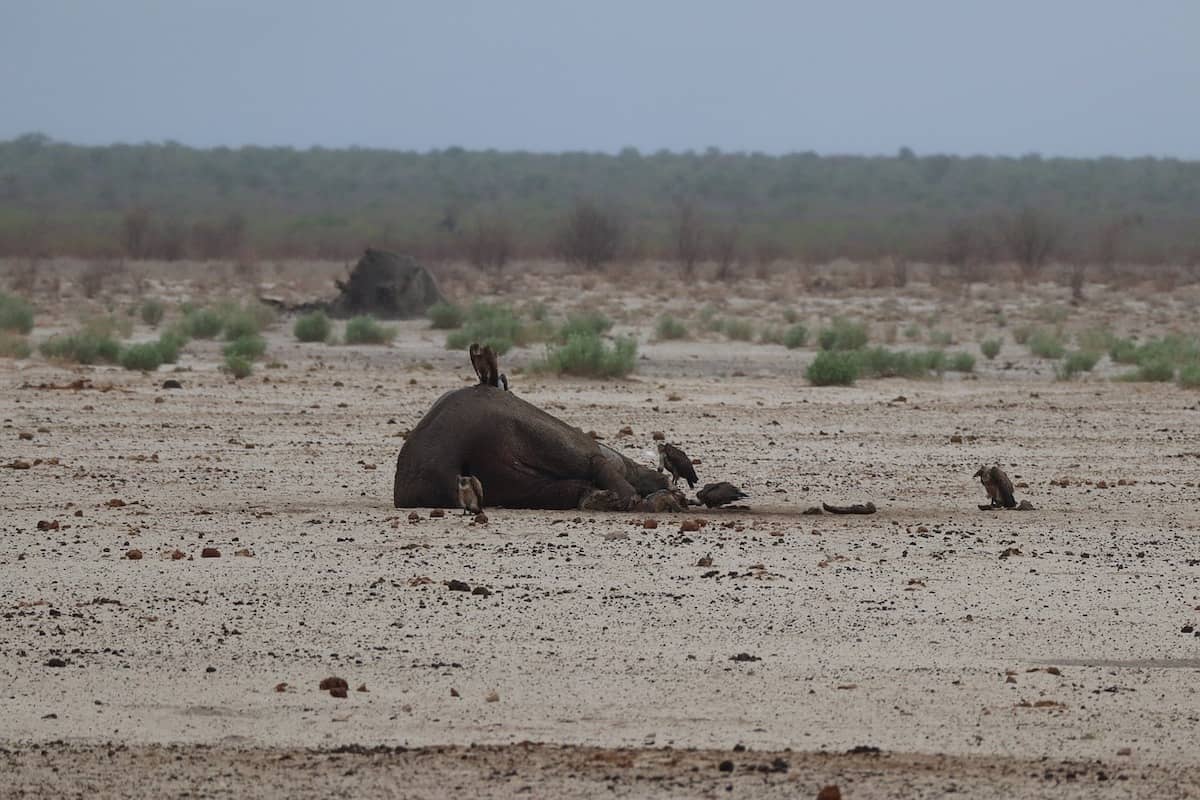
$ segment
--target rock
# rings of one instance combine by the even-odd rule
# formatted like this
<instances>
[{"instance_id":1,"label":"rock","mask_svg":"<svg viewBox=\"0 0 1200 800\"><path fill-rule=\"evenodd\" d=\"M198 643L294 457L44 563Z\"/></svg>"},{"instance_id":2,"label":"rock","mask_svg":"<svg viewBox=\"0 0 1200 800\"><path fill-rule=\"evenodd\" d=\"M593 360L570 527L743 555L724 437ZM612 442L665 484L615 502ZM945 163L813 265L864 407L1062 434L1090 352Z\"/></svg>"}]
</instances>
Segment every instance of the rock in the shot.
<instances>
[{"instance_id":1,"label":"rock","mask_svg":"<svg viewBox=\"0 0 1200 800\"><path fill-rule=\"evenodd\" d=\"M623 531L617 532L609 532L604 534L604 540L609 541L624 540L629 539L629 534Z\"/></svg>"},{"instance_id":2,"label":"rock","mask_svg":"<svg viewBox=\"0 0 1200 800\"><path fill-rule=\"evenodd\" d=\"M734 765L731 760L724 760L719 763L718 767L719 771L728 773L733 771Z\"/></svg>"},{"instance_id":3,"label":"rock","mask_svg":"<svg viewBox=\"0 0 1200 800\"><path fill-rule=\"evenodd\" d=\"M803 511L801 515L821 515L824 513L822 508L815 506L811 506Z\"/></svg>"},{"instance_id":4,"label":"rock","mask_svg":"<svg viewBox=\"0 0 1200 800\"><path fill-rule=\"evenodd\" d=\"M621 428L618 433L618 436L631 436L634 432L631 426L627 425Z\"/></svg>"},{"instance_id":5,"label":"rock","mask_svg":"<svg viewBox=\"0 0 1200 800\"><path fill-rule=\"evenodd\" d=\"M170 553L171 560L181 560L187 557L187 554L177 548Z\"/></svg>"},{"instance_id":6,"label":"rock","mask_svg":"<svg viewBox=\"0 0 1200 800\"><path fill-rule=\"evenodd\" d=\"M274 690L277 693L282 693L288 690L288 684L285 682L280 682L275 685Z\"/></svg>"},{"instance_id":7,"label":"rock","mask_svg":"<svg viewBox=\"0 0 1200 800\"><path fill-rule=\"evenodd\" d=\"M484 513L481 512L475 516L473 520L474 524L481 525L487 525L489 521L488 516Z\"/></svg>"},{"instance_id":8,"label":"rock","mask_svg":"<svg viewBox=\"0 0 1200 800\"><path fill-rule=\"evenodd\" d=\"M411 523L416 522L421 520L421 516L417 511L413 511L408 514L408 521Z\"/></svg>"},{"instance_id":9,"label":"rock","mask_svg":"<svg viewBox=\"0 0 1200 800\"><path fill-rule=\"evenodd\" d=\"M209 674L214 673L216 672L216 668L212 666L207 666L205 670L205 672Z\"/></svg>"},{"instance_id":10,"label":"rock","mask_svg":"<svg viewBox=\"0 0 1200 800\"><path fill-rule=\"evenodd\" d=\"M214 547L206 547L202 549L201 556L203 558L219 558L221 555L220 551Z\"/></svg>"},{"instance_id":11,"label":"rock","mask_svg":"<svg viewBox=\"0 0 1200 800\"><path fill-rule=\"evenodd\" d=\"M1030 511L1035 510L1035 507L1027 500L1021 500L1015 510L1022 511Z\"/></svg>"},{"instance_id":12,"label":"rock","mask_svg":"<svg viewBox=\"0 0 1200 800\"><path fill-rule=\"evenodd\" d=\"M140 560L143 558L143 554L141 550L136 548L134 548L127 551L125 555L126 559L133 560Z\"/></svg>"},{"instance_id":13,"label":"rock","mask_svg":"<svg viewBox=\"0 0 1200 800\"><path fill-rule=\"evenodd\" d=\"M490 703L499 702L500 698L499 694L494 690L485 695L485 701Z\"/></svg>"},{"instance_id":14,"label":"rock","mask_svg":"<svg viewBox=\"0 0 1200 800\"><path fill-rule=\"evenodd\" d=\"M329 689L330 696L339 699L344 699L347 697L348 689L344 687L336 687Z\"/></svg>"},{"instance_id":15,"label":"rock","mask_svg":"<svg viewBox=\"0 0 1200 800\"><path fill-rule=\"evenodd\" d=\"M444 582L447 587L452 591L470 592L471 588L469 584L460 580L452 579Z\"/></svg>"},{"instance_id":16,"label":"rock","mask_svg":"<svg viewBox=\"0 0 1200 800\"><path fill-rule=\"evenodd\" d=\"M827 785L819 790L816 800L842 800L842 796L838 785Z\"/></svg>"},{"instance_id":17,"label":"rock","mask_svg":"<svg viewBox=\"0 0 1200 800\"><path fill-rule=\"evenodd\" d=\"M951 435L949 441L954 444L959 444L963 443L963 436L956 434L955 435Z\"/></svg>"},{"instance_id":18,"label":"rock","mask_svg":"<svg viewBox=\"0 0 1200 800\"><path fill-rule=\"evenodd\" d=\"M696 567L711 567L713 563L713 560L710 553L705 556L700 558L696 563Z\"/></svg>"},{"instance_id":19,"label":"rock","mask_svg":"<svg viewBox=\"0 0 1200 800\"><path fill-rule=\"evenodd\" d=\"M37 530L42 531L59 530L60 526L59 522L56 520L42 520L37 523Z\"/></svg>"},{"instance_id":20,"label":"rock","mask_svg":"<svg viewBox=\"0 0 1200 800\"><path fill-rule=\"evenodd\" d=\"M453 698L459 698L460 696L459 692L454 688L452 687L450 690L450 696Z\"/></svg>"},{"instance_id":21,"label":"rock","mask_svg":"<svg viewBox=\"0 0 1200 800\"><path fill-rule=\"evenodd\" d=\"M475 587L472 591L472 595L476 595L484 597L489 597L493 593L486 587L481 585Z\"/></svg>"},{"instance_id":22,"label":"rock","mask_svg":"<svg viewBox=\"0 0 1200 800\"><path fill-rule=\"evenodd\" d=\"M176 379L167 379L163 382L162 387L164 389L182 389L183 387L180 381Z\"/></svg>"},{"instance_id":23,"label":"rock","mask_svg":"<svg viewBox=\"0 0 1200 800\"><path fill-rule=\"evenodd\" d=\"M55 657L45 661L45 666L53 668L64 668L67 666L67 662L60 658Z\"/></svg>"},{"instance_id":24,"label":"rock","mask_svg":"<svg viewBox=\"0 0 1200 800\"><path fill-rule=\"evenodd\" d=\"M1119 756L1129 756L1133 753L1130 747L1123 747L1118 749L1116 754Z\"/></svg>"},{"instance_id":25,"label":"rock","mask_svg":"<svg viewBox=\"0 0 1200 800\"><path fill-rule=\"evenodd\" d=\"M254 557L254 553L251 549L247 548L242 548L235 551L234 555L240 557Z\"/></svg>"},{"instance_id":26,"label":"rock","mask_svg":"<svg viewBox=\"0 0 1200 800\"><path fill-rule=\"evenodd\" d=\"M1187 624L1181 627L1181 633L1188 634L1194 632L1194 625Z\"/></svg>"},{"instance_id":27,"label":"rock","mask_svg":"<svg viewBox=\"0 0 1200 800\"><path fill-rule=\"evenodd\" d=\"M665 441L665 434L660 431L653 431L652 434L652 439L656 441Z\"/></svg>"},{"instance_id":28,"label":"rock","mask_svg":"<svg viewBox=\"0 0 1200 800\"><path fill-rule=\"evenodd\" d=\"M366 693L369 691L365 683L359 686L355 691L362 693Z\"/></svg>"},{"instance_id":29,"label":"rock","mask_svg":"<svg viewBox=\"0 0 1200 800\"><path fill-rule=\"evenodd\" d=\"M700 530L700 526L697 520L691 519L687 520L682 520L680 528L680 532L695 532Z\"/></svg>"},{"instance_id":30,"label":"rock","mask_svg":"<svg viewBox=\"0 0 1200 800\"><path fill-rule=\"evenodd\" d=\"M434 509L430 511L429 517L434 518L443 518L445 515L445 511L442 509Z\"/></svg>"},{"instance_id":31,"label":"rock","mask_svg":"<svg viewBox=\"0 0 1200 800\"><path fill-rule=\"evenodd\" d=\"M33 440L34 436L32 432L26 431L22 431L18 433L18 439L24 441L29 441Z\"/></svg>"},{"instance_id":32,"label":"rock","mask_svg":"<svg viewBox=\"0 0 1200 800\"><path fill-rule=\"evenodd\" d=\"M19 470L27 470L31 468L31 463L17 459L16 459L4 466L8 468Z\"/></svg>"},{"instance_id":33,"label":"rock","mask_svg":"<svg viewBox=\"0 0 1200 800\"><path fill-rule=\"evenodd\" d=\"M730 660L736 662L756 662L761 660L761 658L748 653L742 652L731 657Z\"/></svg>"},{"instance_id":34,"label":"rock","mask_svg":"<svg viewBox=\"0 0 1200 800\"><path fill-rule=\"evenodd\" d=\"M107 501L104 505L110 508L118 508L126 506L126 502L118 498L114 498Z\"/></svg>"},{"instance_id":35,"label":"rock","mask_svg":"<svg viewBox=\"0 0 1200 800\"><path fill-rule=\"evenodd\" d=\"M658 520L648 518L643 521L643 529L657 529L658 525Z\"/></svg>"},{"instance_id":36,"label":"rock","mask_svg":"<svg viewBox=\"0 0 1200 800\"><path fill-rule=\"evenodd\" d=\"M333 691L339 689L344 693L348 688L348 682L343 678L335 676L330 676L320 681L319 685L319 689L323 691Z\"/></svg>"}]
</instances>

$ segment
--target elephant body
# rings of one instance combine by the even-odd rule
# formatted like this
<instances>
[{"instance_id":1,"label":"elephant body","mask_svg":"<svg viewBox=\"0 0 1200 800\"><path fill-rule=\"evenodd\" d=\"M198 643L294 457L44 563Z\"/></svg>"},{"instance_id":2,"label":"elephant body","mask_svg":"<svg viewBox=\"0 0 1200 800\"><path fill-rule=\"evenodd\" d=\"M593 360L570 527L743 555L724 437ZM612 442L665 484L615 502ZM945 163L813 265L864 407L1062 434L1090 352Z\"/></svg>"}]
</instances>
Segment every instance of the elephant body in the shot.
<instances>
[{"instance_id":1,"label":"elephant body","mask_svg":"<svg viewBox=\"0 0 1200 800\"><path fill-rule=\"evenodd\" d=\"M667 487L664 475L638 464L510 392L489 385L478 385L449 392L439 398L408 436L398 456L394 484L394 505L398 508L425 507L457 508L457 475L472 475L480 480L486 507L549 509L595 508L628 509L641 497Z\"/></svg>"}]
</instances>

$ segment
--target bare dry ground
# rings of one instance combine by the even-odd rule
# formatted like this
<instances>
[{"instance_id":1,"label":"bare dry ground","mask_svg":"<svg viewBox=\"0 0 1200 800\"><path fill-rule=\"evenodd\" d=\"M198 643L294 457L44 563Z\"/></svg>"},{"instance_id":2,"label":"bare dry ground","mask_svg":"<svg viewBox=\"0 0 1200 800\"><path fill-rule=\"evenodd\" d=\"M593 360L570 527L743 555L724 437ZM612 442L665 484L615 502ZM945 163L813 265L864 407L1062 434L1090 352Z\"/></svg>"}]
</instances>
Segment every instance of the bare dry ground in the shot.
<instances>
[{"instance_id":1,"label":"bare dry ground","mask_svg":"<svg viewBox=\"0 0 1200 800\"><path fill-rule=\"evenodd\" d=\"M551 380L523 372L538 347L506 356L517 393L638 458L660 430L698 459L701 480L729 479L751 492L750 510L692 512L708 522L699 532L680 532L679 518L592 513L489 510L490 523L390 508L391 464L407 431L441 392L468 382L468 363L423 322L407 322L390 348L297 344L283 323L269 334L271 367L237 382L218 371L219 343L194 342L170 375L0 359L0 462L42 460L29 470L0 469L0 796L505 796L810 796L835 783L846 797L1187 797L1200 793L1200 640L1189 627L1200 624L1197 394L1173 386L1114 382L1107 362L1080 382L1055 382L1051 368L1012 343L968 378L863 381L853 388L812 388L800 377L814 350L728 341L704 332L685 342L650 342L654 318L667 307L698 323L703 303L766 325L788 304L813 322L836 312L866 316L881 339L911 324L947 330L969 350L982 334L1058 312L1059 289L999 304L990 289L959 297L927 287L808 296L787 285L749 281L731 298L709 285L636 291L610 281L535 274L511 280L504 300L603 309L642 340L638 373L624 381ZM1195 295L1099 291L1069 322L1146 332L1192 324ZM989 513L972 471L988 462L1004 464L1036 511ZM874 500L875 516L801 516L813 504ZM71 323L68 293L40 302L39 333ZM151 278L147 291L178 299L214 289L172 276ZM317 688L335 674L350 683L344 700ZM82 390L35 388L84 377L93 382ZM487 591L450 591L450 579ZM280 294L304 289L281 278Z\"/></svg>"}]
</instances>

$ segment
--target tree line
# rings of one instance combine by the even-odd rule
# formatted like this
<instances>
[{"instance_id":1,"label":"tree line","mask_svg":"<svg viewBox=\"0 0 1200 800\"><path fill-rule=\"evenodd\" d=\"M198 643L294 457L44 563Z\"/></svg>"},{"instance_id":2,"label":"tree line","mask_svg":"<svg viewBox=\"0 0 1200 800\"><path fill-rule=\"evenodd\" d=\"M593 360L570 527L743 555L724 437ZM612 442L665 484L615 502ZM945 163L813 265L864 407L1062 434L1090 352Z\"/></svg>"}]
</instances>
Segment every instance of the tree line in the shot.
<instances>
[{"instance_id":1,"label":"tree line","mask_svg":"<svg viewBox=\"0 0 1200 800\"><path fill-rule=\"evenodd\" d=\"M1200 254L1200 162L1164 159L920 156L903 147L894 157L705 152L533 153L447 149L421 153L370 149L255 147L198 149L171 142L84 147L32 133L0 143L0 256L70 255L170 259L351 257L366 246L402 250L427 259L464 259L493 270L518 257L564 257L591 267L616 259L662 258L677 261L686 273L705 261L724 274L740 263L791 260L820 264L837 257L975 265L1013 260L1032 275L1046 263L1197 264Z\"/></svg>"}]
</instances>

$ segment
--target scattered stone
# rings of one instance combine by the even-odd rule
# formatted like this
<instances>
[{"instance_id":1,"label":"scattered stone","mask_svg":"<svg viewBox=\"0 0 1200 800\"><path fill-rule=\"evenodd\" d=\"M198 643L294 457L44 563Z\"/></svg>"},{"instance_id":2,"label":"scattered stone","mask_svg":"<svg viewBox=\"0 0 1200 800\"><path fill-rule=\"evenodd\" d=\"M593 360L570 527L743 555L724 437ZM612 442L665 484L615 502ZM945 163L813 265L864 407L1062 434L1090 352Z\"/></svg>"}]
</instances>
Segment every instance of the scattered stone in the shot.
<instances>
[{"instance_id":1,"label":"scattered stone","mask_svg":"<svg viewBox=\"0 0 1200 800\"><path fill-rule=\"evenodd\" d=\"M903 395L898 395L897 397L893 398L892 402L901 403L907 402L907 397Z\"/></svg>"},{"instance_id":2,"label":"scattered stone","mask_svg":"<svg viewBox=\"0 0 1200 800\"><path fill-rule=\"evenodd\" d=\"M140 549L134 548L126 551L125 557L130 560L141 560L143 557L143 553Z\"/></svg>"},{"instance_id":3,"label":"scattered stone","mask_svg":"<svg viewBox=\"0 0 1200 800\"><path fill-rule=\"evenodd\" d=\"M1181 633L1187 634L1189 633L1193 633L1194 629L1194 626L1190 624L1187 624L1181 627Z\"/></svg>"},{"instance_id":4,"label":"scattered stone","mask_svg":"<svg viewBox=\"0 0 1200 800\"><path fill-rule=\"evenodd\" d=\"M858 745L846 751L848 755L880 755L882 751L878 746L868 745Z\"/></svg>"},{"instance_id":5,"label":"scattered stone","mask_svg":"<svg viewBox=\"0 0 1200 800\"><path fill-rule=\"evenodd\" d=\"M842 795L838 785L827 785L820 789L815 800L842 800Z\"/></svg>"},{"instance_id":6,"label":"scattered stone","mask_svg":"<svg viewBox=\"0 0 1200 800\"><path fill-rule=\"evenodd\" d=\"M187 557L186 553L178 549L174 549L170 554L171 560L181 560Z\"/></svg>"},{"instance_id":7,"label":"scattered stone","mask_svg":"<svg viewBox=\"0 0 1200 800\"><path fill-rule=\"evenodd\" d=\"M408 516L408 521L411 523L416 522L421 520L421 516L417 511L411 511Z\"/></svg>"},{"instance_id":8,"label":"scattered stone","mask_svg":"<svg viewBox=\"0 0 1200 800\"><path fill-rule=\"evenodd\" d=\"M37 530L42 531L59 530L60 526L59 522L56 520L42 520L37 523Z\"/></svg>"},{"instance_id":9,"label":"scattered stone","mask_svg":"<svg viewBox=\"0 0 1200 800\"><path fill-rule=\"evenodd\" d=\"M1100 480L1095 483L1095 488L1100 489L1109 489L1109 484L1104 480Z\"/></svg>"},{"instance_id":10,"label":"scattered stone","mask_svg":"<svg viewBox=\"0 0 1200 800\"><path fill-rule=\"evenodd\" d=\"M805 509L802 513L801 511L802 515L821 515L824 513L822 508L816 506L812 506Z\"/></svg>"},{"instance_id":11,"label":"scattered stone","mask_svg":"<svg viewBox=\"0 0 1200 800\"><path fill-rule=\"evenodd\" d=\"M1012 556L1019 556L1023 555L1022 551L1016 547L1008 547L999 556L1000 559L1006 559Z\"/></svg>"},{"instance_id":12,"label":"scattered stone","mask_svg":"<svg viewBox=\"0 0 1200 800\"><path fill-rule=\"evenodd\" d=\"M730 660L736 662L756 662L761 660L761 658L745 652L741 652L731 657Z\"/></svg>"},{"instance_id":13,"label":"scattered stone","mask_svg":"<svg viewBox=\"0 0 1200 800\"><path fill-rule=\"evenodd\" d=\"M499 694L493 690L488 693L485 697L485 701L491 703L498 702L500 698Z\"/></svg>"},{"instance_id":14,"label":"scattered stone","mask_svg":"<svg viewBox=\"0 0 1200 800\"><path fill-rule=\"evenodd\" d=\"M700 526L697 520L691 519L687 520L682 520L680 528L680 532L695 532L700 530Z\"/></svg>"},{"instance_id":15,"label":"scattered stone","mask_svg":"<svg viewBox=\"0 0 1200 800\"><path fill-rule=\"evenodd\" d=\"M67 666L67 662L60 658L55 657L45 661L45 666L53 668L64 668Z\"/></svg>"},{"instance_id":16,"label":"scattered stone","mask_svg":"<svg viewBox=\"0 0 1200 800\"><path fill-rule=\"evenodd\" d=\"M214 547L206 547L202 549L201 556L203 558L219 558L221 555L220 551Z\"/></svg>"},{"instance_id":17,"label":"scattered stone","mask_svg":"<svg viewBox=\"0 0 1200 800\"><path fill-rule=\"evenodd\" d=\"M434 509L430 511L429 517L434 518L443 518L445 515L445 511L442 509Z\"/></svg>"},{"instance_id":18,"label":"scattered stone","mask_svg":"<svg viewBox=\"0 0 1200 800\"><path fill-rule=\"evenodd\" d=\"M214 673L216 672L216 668L212 666L207 666L205 670L205 672L209 674Z\"/></svg>"},{"instance_id":19,"label":"scattered stone","mask_svg":"<svg viewBox=\"0 0 1200 800\"><path fill-rule=\"evenodd\" d=\"M1030 511L1035 510L1035 507L1027 500L1021 500L1015 510L1020 511Z\"/></svg>"},{"instance_id":20,"label":"scattered stone","mask_svg":"<svg viewBox=\"0 0 1200 800\"><path fill-rule=\"evenodd\" d=\"M251 549L247 548L242 548L235 551L234 555L240 557L254 557L254 553Z\"/></svg>"},{"instance_id":21,"label":"scattered stone","mask_svg":"<svg viewBox=\"0 0 1200 800\"><path fill-rule=\"evenodd\" d=\"M18 459L16 459L11 462L3 466L7 468L19 470L27 470L31 468L31 463Z\"/></svg>"},{"instance_id":22,"label":"scattered stone","mask_svg":"<svg viewBox=\"0 0 1200 800\"><path fill-rule=\"evenodd\" d=\"M732 772L734 768L734 763L730 760L724 760L719 763L718 767L719 771L724 772Z\"/></svg>"},{"instance_id":23,"label":"scattered stone","mask_svg":"<svg viewBox=\"0 0 1200 800\"><path fill-rule=\"evenodd\" d=\"M652 434L652 439L656 441L665 441L665 434L660 431L653 431Z\"/></svg>"},{"instance_id":24,"label":"scattered stone","mask_svg":"<svg viewBox=\"0 0 1200 800\"><path fill-rule=\"evenodd\" d=\"M110 508L118 508L126 506L126 502L118 498L114 498L107 501L104 505Z\"/></svg>"},{"instance_id":25,"label":"scattered stone","mask_svg":"<svg viewBox=\"0 0 1200 800\"><path fill-rule=\"evenodd\" d=\"M288 690L288 683L284 682L280 682L275 685L274 690L277 693L282 693Z\"/></svg>"},{"instance_id":26,"label":"scattered stone","mask_svg":"<svg viewBox=\"0 0 1200 800\"><path fill-rule=\"evenodd\" d=\"M349 690L345 687L335 687L328 690L330 695L330 696L339 699L345 699Z\"/></svg>"},{"instance_id":27,"label":"scattered stone","mask_svg":"<svg viewBox=\"0 0 1200 800\"><path fill-rule=\"evenodd\" d=\"M426 576L417 576L409 579L409 586L414 587L433 583L432 579Z\"/></svg>"},{"instance_id":28,"label":"scattered stone","mask_svg":"<svg viewBox=\"0 0 1200 800\"><path fill-rule=\"evenodd\" d=\"M618 433L619 436L631 436L634 432L631 426L627 425L622 427Z\"/></svg>"},{"instance_id":29,"label":"scattered stone","mask_svg":"<svg viewBox=\"0 0 1200 800\"><path fill-rule=\"evenodd\" d=\"M648 518L643 521L643 529L657 529L658 525L658 521L654 519Z\"/></svg>"},{"instance_id":30,"label":"scattered stone","mask_svg":"<svg viewBox=\"0 0 1200 800\"><path fill-rule=\"evenodd\" d=\"M955 444L959 444L963 443L963 436L956 434L955 435L950 436L949 442Z\"/></svg>"},{"instance_id":31,"label":"scattered stone","mask_svg":"<svg viewBox=\"0 0 1200 800\"><path fill-rule=\"evenodd\" d=\"M42 716L41 719L46 720L54 720L58 719L57 713L49 713Z\"/></svg>"},{"instance_id":32,"label":"scattered stone","mask_svg":"<svg viewBox=\"0 0 1200 800\"><path fill-rule=\"evenodd\" d=\"M711 554L707 554L706 556L702 557L696 562L696 566L701 567L711 567L713 563L713 558L712 560Z\"/></svg>"},{"instance_id":33,"label":"scattered stone","mask_svg":"<svg viewBox=\"0 0 1200 800\"><path fill-rule=\"evenodd\" d=\"M1118 749L1116 754L1119 756L1130 756L1132 753L1132 749L1129 747L1123 747Z\"/></svg>"},{"instance_id":34,"label":"scattered stone","mask_svg":"<svg viewBox=\"0 0 1200 800\"><path fill-rule=\"evenodd\" d=\"M164 389L182 389L183 387L180 381L176 379L167 379L163 382L162 387Z\"/></svg>"},{"instance_id":35,"label":"scattered stone","mask_svg":"<svg viewBox=\"0 0 1200 800\"><path fill-rule=\"evenodd\" d=\"M330 676L320 681L319 685L319 689L323 691L328 691L332 692L339 689L344 693L348 688L348 683L345 679L335 676Z\"/></svg>"},{"instance_id":36,"label":"scattered stone","mask_svg":"<svg viewBox=\"0 0 1200 800\"><path fill-rule=\"evenodd\" d=\"M487 525L489 521L488 517L485 513L481 512L475 516L473 522L478 525Z\"/></svg>"},{"instance_id":37,"label":"scattered stone","mask_svg":"<svg viewBox=\"0 0 1200 800\"><path fill-rule=\"evenodd\" d=\"M451 579L443 583L452 591L471 592L471 586L462 580Z\"/></svg>"},{"instance_id":38,"label":"scattered stone","mask_svg":"<svg viewBox=\"0 0 1200 800\"><path fill-rule=\"evenodd\" d=\"M481 585L476 587L472 590L472 594L484 597L489 597L493 593L486 587Z\"/></svg>"},{"instance_id":39,"label":"scattered stone","mask_svg":"<svg viewBox=\"0 0 1200 800\"><path fill-rule=\"evenodd\" d=\"M26 431L22 431L18 433L18 439L24 441L29 441L33 440L34 436L32 432Z\"/></svg>"},{"instance_id":40,"label":"scattered stone","mask_svg":"<svg viewBox=\"0 0 1200 800\"><path fill-rule=\"evenodd\" d=\"M452 687L450 690L450 696L453 698L459 698L460 696L459 692L454 688Z\"/></svg>"},{"instance_id":41,"label":"scattered stone","mask_svg":"<svg viewBox=\"0 0 1200 800\"><path fill-rule=\"evenodd\" d=\"M682 396L678 394L673 392L668 394L667 400L671 402L677 402L682 400Z\"/></svg>"},{"instance_id":42,"label":"scattered stone","mask_svg":"<svg viewBox=\"0 0 1200 800\"><path fill-rule=\"evenodd\" d=\"M612 541L629 539L628 533L623 531L617 532L609 532L604 534L604 541Z\"/></svg>"},{"instance_id":43,"label":"scattered stone","mask_svg":"<svg viewBox=\"0 0 1200 800\"><path fill-rule=\"evenodd\" d=\"M366 693L369 691L365 683L359 686L355 691L362 693Z\"/></svg>"}]
</instances>

